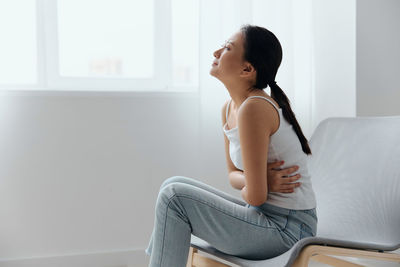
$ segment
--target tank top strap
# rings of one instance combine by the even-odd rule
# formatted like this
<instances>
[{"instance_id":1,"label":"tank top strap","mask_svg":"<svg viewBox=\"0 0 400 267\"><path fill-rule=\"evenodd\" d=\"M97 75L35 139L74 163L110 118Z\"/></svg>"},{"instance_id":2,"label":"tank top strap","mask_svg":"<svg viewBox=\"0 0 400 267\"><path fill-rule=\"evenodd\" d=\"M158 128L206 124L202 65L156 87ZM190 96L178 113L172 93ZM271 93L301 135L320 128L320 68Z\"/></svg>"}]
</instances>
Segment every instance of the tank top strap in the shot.
<instances>
[{"instance_id":1,"label":"tank top strap","mask_svg":"<svg viewBox=\"0 0 400 267\"><path fill-rule=\"evenodd\" d=\"M266 100L272 104L278 112L279 114L279 108L269 99L263 96L251 96L247 98L242 104L246 101L251 98L262 98Z\"/></svg>"},{"instance_id":2,"label":"tank top strap","mask_svg":"<svg viewBox=\"0 0 400 267\"><path fill-rule=\"evenodd\" d=\"M226 112L226 122L228 119L228 115L230 103L231 103L232 99L230 99L227 105Z\"/></svg>"}]
</instances>

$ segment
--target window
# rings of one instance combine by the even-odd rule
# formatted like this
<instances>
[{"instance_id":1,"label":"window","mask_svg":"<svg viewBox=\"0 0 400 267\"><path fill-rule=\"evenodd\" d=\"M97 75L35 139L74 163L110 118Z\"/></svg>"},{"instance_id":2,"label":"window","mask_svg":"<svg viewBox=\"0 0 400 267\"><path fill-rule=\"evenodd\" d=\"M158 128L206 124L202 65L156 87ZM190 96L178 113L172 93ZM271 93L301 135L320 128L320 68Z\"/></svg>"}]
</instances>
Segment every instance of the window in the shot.
<instances>
[{"instance_id":1,"label":"window","mask_svg":"<svg viewBox=\"0 0 400 267\"><path fill-rule=\"evenodd\" d=\"M14 0L10 1L0 1L0 34L1 38L0 51L0 84L21 84L25 85L37 83L37 59L36 14L36 4L34 0Z\"/></svg>"},{"instance_id":2,"label":"window","mask_svg":"<svg viewBox=\"0 0 400 267\"><path fill-rule=\"evenodd\" d=\"M198 86L199 49L198 45L199 25L199 1L195 0L63 0L3 0L0 5L0 31L8 42L0 47L3 60L0 64L0 88L19 87L26 88L26 84L31 84L33 89L63 90L150 91L196 91Z\"/></svg>"},{"instance_id":3,"label":"window","mask_svg":"<svg viewBox=\"0 0 400 267\"><path fill-rule=\"evenodd\" d=\"M154 4L152 0L141 1L123 0L85 0L58 0L57 12L58 16L58 35L59 75L67 77L102 77L125 78L154 78Z\"/></svg>"},{"instance_id":4,"label":"window","mask_svg":"<svg viewBox=\"0 0 400 267\"><path fill-rule=\"evenodd\" d=\"M198 56L200 54L194 51L199 51L199 35L198 31L194 30L199 28L198 21L198 1L176 0L172 0L172 50L173 76L172 80L175 86L188 85L196 86L198 83Z\"/></svg>"}]
</instances>

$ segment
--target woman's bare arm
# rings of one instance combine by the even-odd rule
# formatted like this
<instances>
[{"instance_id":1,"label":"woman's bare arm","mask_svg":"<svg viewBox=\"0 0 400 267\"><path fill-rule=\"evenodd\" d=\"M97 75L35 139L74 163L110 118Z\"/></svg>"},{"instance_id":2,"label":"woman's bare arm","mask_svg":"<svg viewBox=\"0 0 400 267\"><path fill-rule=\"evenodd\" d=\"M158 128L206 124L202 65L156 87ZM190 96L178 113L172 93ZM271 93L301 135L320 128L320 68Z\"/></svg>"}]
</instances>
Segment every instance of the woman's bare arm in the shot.
<instances>
[{"instance_id":1,"label":"woman's bare arm","mask_svg":"<svg viewBox=\"0 0 400 267\"><path fill-rule=\"evenodd\" d=\"M229 179L230 183L231 184L233 188L240 190L245 186L245 177L243 173L243 171L239 170L235 170L237 171L233 171L228 174Z\"/></svg>"},{"instance_id":2,"label":"woman's bare arm","mask_svg":"<svg viewBox=\"0 0 400 267\"><path fill-rule=\"evenodd\" d=\"M284 163L278 162L268 163L267 167L267 171L266 178L268 177L268 192L274 192L289 193L293 192L294 188L301 185L298 183L287 184L287 183L296 181L300 178L299 174L290 178L284 177L296 171L293 167L289 167L281 170L273 170L277 168ZM244 172L241 170L236 168L232 162L229 155L229 141L224 133L225 152L228 172L228 176L230 183L232 187L238 190L242 190L245 185L245 179ZM226 121L225 114L228 101L226 101L223 106L221 112L222 121L222 125L225 125Z\"/></svg>"}]
</instances>

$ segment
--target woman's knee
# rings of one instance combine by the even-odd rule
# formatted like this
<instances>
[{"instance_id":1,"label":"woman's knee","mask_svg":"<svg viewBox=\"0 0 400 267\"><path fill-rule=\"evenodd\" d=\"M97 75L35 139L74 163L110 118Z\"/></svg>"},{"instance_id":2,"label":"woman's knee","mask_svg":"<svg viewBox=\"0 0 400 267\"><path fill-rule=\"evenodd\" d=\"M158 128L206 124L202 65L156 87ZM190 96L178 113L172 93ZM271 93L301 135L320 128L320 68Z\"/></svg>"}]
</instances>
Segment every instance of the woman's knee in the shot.
<instances>
[{"instance_id":1,"label":"woman's knee","mask_svg":"<svg viewBox=\"0 0 400 267\"><path fill-rule=\"evenodd\" d=\"M157 206L161 204L167 204L173 200L171 199L177 199L174 197L180 194L191 194L191 190L193 190L189 185L185 183L179 182L181 180L170 179L172 180L166 179L169 180L169 183L165 183L165 184L160 190L157 199Z\"/></svg>"},{"instance_id":2,"label":"woman's knee","mask_svg":"<svg viewBox=\"0 0 400 267\"><path fill-rule=\"evenodd\" d=\"M167 178L162 184L160 187L160 190L164 188L166 186L171 183L178 182L185 182L188 178L189 180L189 178L182 176L174 176Z\"/></svg>"}]
</instances>

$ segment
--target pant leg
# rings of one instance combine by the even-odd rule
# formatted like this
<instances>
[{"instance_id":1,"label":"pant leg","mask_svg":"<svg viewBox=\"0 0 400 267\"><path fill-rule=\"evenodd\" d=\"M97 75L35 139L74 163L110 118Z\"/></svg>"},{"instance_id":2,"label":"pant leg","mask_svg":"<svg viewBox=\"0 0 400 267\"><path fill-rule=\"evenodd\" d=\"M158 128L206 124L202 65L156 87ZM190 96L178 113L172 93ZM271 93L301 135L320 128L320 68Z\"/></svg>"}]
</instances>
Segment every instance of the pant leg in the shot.
<instances>
[{"instance_id":1,"label":"pant leg","mask_svg":"<svg viewBox=\"0 0 400 267\"><path fill-rule=\"evenodd\" d=\"M216 194L190 184L178 182L171 182L160 190L156 205L156 212L151 251L147 250L146 253L150 255L150 267L161 266L173 266L182 267L186 265L190 243L191 233L208 242L216 248L225 253L245 258L256 260L265 259L279 255L290 249L294 242L284 234L276 223L268 218L265 214L254 209L235 203Z\"/></svg>"},{"instance_id":2,"label":"pant leg","mask_svg":"<svg viewBox=\"0 0 400 267\"><path fill-rule=\"evenodd\" d=\"M164 181L160 187L159 193L166 186L174 182L178 182L192 185L210 192L215 194L223 198L239 205L245 206L249 206L246 202L222 191L193 178L182 176L172 176ZM154 235L154 231L155 227L153 227L153 229L148 246L145 250L146 255L150 255L152 250ZM160 194L158 194L159 198Z\"/></svg>"},{"instance_id":3,"label":"pant leg","mask_svg":"<svg viewBox=\"0 0 400 267\"><path fill-rule=\"evenodd\" d=\"M203 189L207 191L211 192L234 203L244 206L248 205L246 202L231 195L227 193L217 189L200 181L193 178L182 176L174 176L165 180L162 184L160 188L160 190L167 185L174 182L178 182L183 183L190 184Z\"/></svg>"}]
</instances>

